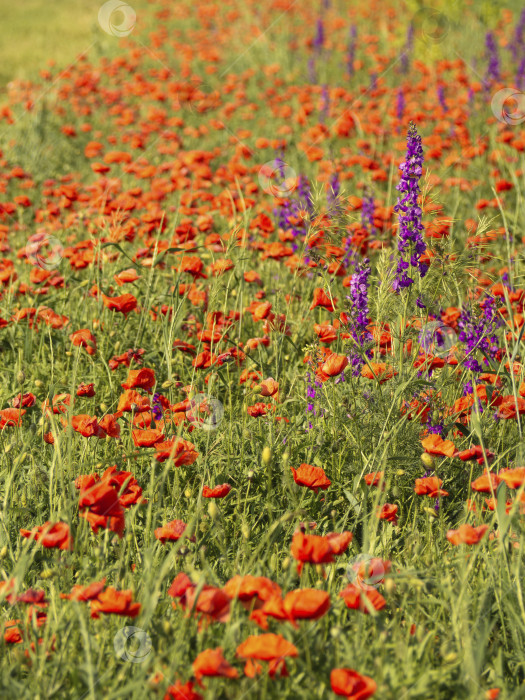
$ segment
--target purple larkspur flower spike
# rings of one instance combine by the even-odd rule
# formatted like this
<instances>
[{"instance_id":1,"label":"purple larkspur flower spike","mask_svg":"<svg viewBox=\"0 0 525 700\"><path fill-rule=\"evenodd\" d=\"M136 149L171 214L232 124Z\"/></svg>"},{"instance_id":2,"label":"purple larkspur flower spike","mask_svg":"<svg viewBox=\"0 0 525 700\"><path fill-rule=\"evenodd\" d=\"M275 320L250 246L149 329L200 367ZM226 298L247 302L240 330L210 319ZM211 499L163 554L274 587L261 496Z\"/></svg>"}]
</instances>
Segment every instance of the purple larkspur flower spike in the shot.
<instances>
[{"instance_id":1,"label":"purple larkspur flower spike","mask_svg":"<svg viewBox=\"0 0 525 700\"><path fill-rule=\"evenodd\" d=\"M410 267L419 270L420 277L424 277L428 268L426 264L421 262L421 258L426 249L426 245L423 239L422 211L417 200L420 194L419 181L422 174L422 168L424 160L421 138L418 134L415 124L411 121L407 137L407 150L405 160L399 167L402 173L401 179L396 189L403 194L398 200L394 210L399 216L398 250L399 254L396 275L392 288L397 292L412 285L414 281L407 273ZM405 258L410 254L409 260Z\"/></svg>"}]
</instances>

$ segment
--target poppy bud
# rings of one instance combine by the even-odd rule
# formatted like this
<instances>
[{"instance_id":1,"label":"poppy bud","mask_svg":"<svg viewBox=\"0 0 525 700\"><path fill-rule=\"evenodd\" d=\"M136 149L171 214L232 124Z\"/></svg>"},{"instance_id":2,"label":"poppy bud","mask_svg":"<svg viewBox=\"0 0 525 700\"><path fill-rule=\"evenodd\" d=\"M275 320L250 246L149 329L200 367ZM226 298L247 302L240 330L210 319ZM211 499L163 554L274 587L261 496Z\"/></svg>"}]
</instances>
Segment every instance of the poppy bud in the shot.
<instances>
[{"instance_id":1,"label":"poppy bud","mask_svg":"<svg viewBox=\"0 0 525 700\"><path fill-rule=\"evenodd\" d=\"M241 532L243 536L246 540L249 539L250 533L250 529L247 523L243 523L243 524L241 527Z\"/></svg>"},{"instance_id":2,"label":"poppy bud","mask_svg":"<svg viewBox=\"0 0 525 700\"><path fill-rule=\"evenodd\" d=\"M254 476L254 472L253 470L249 470L247 474L247 479L251 481L252 480Z\"/></svg>"},{"instance_id":3,"label":"poppy bud","mask_svg":"<svg viewBox=\"0 0 525 700\"><path fill-rule=\"evenodd\" d=\"M340 636L341 630L342 629L336 626L335 626L330 629L330 633L333 638L336 639Z\"/></svg>"},{"instance_id":4,"label":"poppy bud","mask_svg":"<svg viewBox=\"0 0 525 700\"><path fill-rule=\"evenodd\" d=\"M172 627L170 621L168 620L163 620L162 627L163 631L167 636L171 631Z\"/></svg>"},{"instance_id":5,"label":"poppy bud","mask_svg":"<svg viewBox=\"0 0 525 700\"><path fill-rule=\"evenodd\" d=\"M161 385L163 389L167 389L172 387L173 385L173 384L172 380L167 380Z\"/></svg>"},{"instance_id":6,"label":"poppy bud","mask_svg":"<svg viewBox=\"0 0 525 700\"><path fill-rule=\"evenodd\" d=\"M405 470L401 469L399 469L398 471L397 469L396 475L398 476L402 476L406 473Z\"/></svg>"},{"instance_id":7,"label":"poppy bud","mask_svg":"<svg viewBox=\"0 0 525 700\"><path fill-rule=\"evenodd\" d=\"M40 388L41 387L43 386L43 382L41 380L37 379L34 383L36 387Z\"/></svg>"},{"instance_id":8,"label":"poppy bud","mask_svg":"<svg viewBox=\"0 0 525 700\"><path fill-rule=\"evenodd\" d=\"M425 452L421 456L421 460L424 466L430 469L434 467L434 461L433 456Z\"/></svg>"},{"instance_id":9,"label":"poppy bud","mask_svg":"<svg viewBox=\"0 0 525 700\"><path fill-rule=\"evenodd\" d=\"M391 578L386 578L384 584L385 582L385 590L387 594L392 594L394 591L396 587L394 580Z\"/></svg>"},{"instance_id":10,"label":"poppy bud","mask_svg":"<svg viewBox=\"0 0 525 700\"><path fill-rule=\"evenodd\" d=\"M263 464L267 464L270 462L271 458L271 452L270 448L267 446L263 448L262 455L262 460Z\"/></svg>"},{"instance_id":11,"label":"poppy bud","mask_svg":"<svg viewBox=\"0 0 525 700\"><path fill-rule=\"evenodd\" d=\"M8 550L7 546L4 546L0 551L0 559L1 559L5 558L8 552Z\"/></svg>"},{"instance_id":12,"label":"poppy bud","mask_svg":"<svg viewBox=\"0 0 525 700\"><path fill-rule=\"evenodd\" d=\"M427 514L431 520L433 520L437 518L437 514L435 510L434 509L429 507L425 507L424 510Z\"/></svg>"},{"instance_id":13,"label":"poppy bud","mask_svg":"<svg viewBox=\"0 0 525 700\"><path fill-rule=\"evenodd\" d=\"M190 489L186 489L184 493L184 495L186 498L190 498L192 494Z\"/></svg>"},{"instance_id":14,"label":"poppy bud","mask_svg":"<svg viewBox=\"0 0 525 700\"><path fill-rule=\"evenodd\" d=\"M107 411L107 405L105 403L101 403L100 406L101 411L103 411L103 412Z\"/></svg>"},{"instance_id":15,"label":"poppy bud","mask_svg":"<svg viewBox=\"0 0 525 700\"><path fill-rule=\"evenodd\" d=\"M283 560L282 565L282 569L285 570L290 566L290 559L291 558L287 557Z\"/></svg>"},{"instance_id":16,"label":"poppy bud","mask_svg":"<svg viewBox=\"0 0 525 700\"><path fill-rule=\"evenodd\" d=\"M214 500L210 500L208 504L208 513L212 519L216 518L218 514L218 509L216 504Z\"/></svg>"},{"instance_id":17,"label":"poppy bud","mask_svg":"<svg viewBox=\"0 0 525 700\"><path fill-rule=\"evenodd\" d=\"M24 373L21 369L18 373L16 378L17 382L17 383L22 384L24 383L26 378Z\"/></svg>"},{"instance_id":18,"label":"poppy bud","mask_svg":"<svg viewBox=\"0 0 525 700\"><path fill-rule=\"evenodd\" d=\"M52 569L46 568L40 574L40 578L45 579L52 578L55 574L55 573Z\"/></svg>"},{"instance_id":19,"label":"poppy bud","mask_svg":"<svg viewBox=\"0 0 525 700\"><path fill-rule=\"evenodd\" d=\"M6 454L12 449L13 445L11 444L7 444L4 449L4 453L6 453Z\"/></svg>"},{"instance_id":20,"label":"poppy bud","mask_svg":"<svg viewBox=\"0 0 525 700\"><path fill-rule=\"evenodd\" d=\"M286 465L289 460L289 453L287 452L285 452L282 457L283 463L284 464Z\"/></svg>"},{"instance_id":21,"label":"poppy bud","mask_svg":"<svg viewBox=\"0 0 525 700\"><path fill-rule=\"evenodd\" d=\"M114 349L116 353L120 347L120 341L117 341L114 346Z\"/></svg>"}]
</instances>

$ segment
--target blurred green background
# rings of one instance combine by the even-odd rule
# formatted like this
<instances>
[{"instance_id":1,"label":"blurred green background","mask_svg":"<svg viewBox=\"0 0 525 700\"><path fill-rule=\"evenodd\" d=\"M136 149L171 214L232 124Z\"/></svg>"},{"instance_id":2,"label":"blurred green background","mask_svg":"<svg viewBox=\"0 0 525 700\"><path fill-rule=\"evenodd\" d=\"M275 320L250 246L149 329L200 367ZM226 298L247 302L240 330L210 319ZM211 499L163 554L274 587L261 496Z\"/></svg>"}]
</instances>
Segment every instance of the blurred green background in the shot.
<instances>
[{"instance_id":1,"label":"blurred green background","mask_svg":"<svg viewBox=\"0 0 525 700\"><path fill-rule=\"evenodd\" d=\"M119 39L105 33L98 24L98 12L104 2L100 0L0 0L0 16L2 20L2 37L0 43L0 91L4 93L6 84L13 79L36 79L40 70L48 68L50 61L54 61L59 68L66 68L84 51L89 50L88 56L112 53L118 48ZM132 0L131 4L137 15L137 26L135 31L140 29L147 19L153 17L154 7L145 0ZM118 16L114 20L120 22Z\"/></svg>"}]
</instances>

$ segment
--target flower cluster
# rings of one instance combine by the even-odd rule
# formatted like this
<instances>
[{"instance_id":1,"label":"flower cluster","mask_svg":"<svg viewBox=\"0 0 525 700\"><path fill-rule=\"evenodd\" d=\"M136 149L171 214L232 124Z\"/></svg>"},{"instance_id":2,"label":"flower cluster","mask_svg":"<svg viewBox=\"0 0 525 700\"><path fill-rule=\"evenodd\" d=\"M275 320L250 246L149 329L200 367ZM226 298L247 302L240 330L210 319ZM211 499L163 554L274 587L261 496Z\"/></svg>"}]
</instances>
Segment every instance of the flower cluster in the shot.
<instances>
[{"instance_id":1,"label":"flower cluster","mask_svg":"<svg viewBox=\"0 0 525 700\"><path fill-rule=\"evenodd\" d=\"M422 168L424 160L421 138L418 134L415 124L411 122L408 132L407 141L407 151L405 161L399 166L402 173L401 180L397 188L403 195L398 201L394 209L399 215L398 251L400 255L393 287L396 292L413 284L414 280L406 274L409 267L418 268L420 276L424 277L428 268L421 258L426 249L422 236L423 226L421 220L422 211L417 200L420 194L419 181L422 174ZM410 261L406 261L404 256L408 250L410 254Z\"/></svg>"}]
</instances>

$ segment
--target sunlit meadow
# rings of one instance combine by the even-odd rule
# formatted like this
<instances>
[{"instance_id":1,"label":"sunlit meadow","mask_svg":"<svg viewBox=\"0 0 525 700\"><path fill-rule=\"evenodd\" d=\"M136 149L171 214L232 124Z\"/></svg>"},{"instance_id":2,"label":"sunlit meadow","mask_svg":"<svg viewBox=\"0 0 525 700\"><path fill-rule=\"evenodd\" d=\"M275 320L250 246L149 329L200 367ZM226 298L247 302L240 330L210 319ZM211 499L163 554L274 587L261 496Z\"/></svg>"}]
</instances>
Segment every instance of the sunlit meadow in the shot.
<instances>
[{"instance_id":1,"label":"sunlit meadow","mask_svg":"<svg viewBox=\"0 0 525 700\"><path fill-rule=\"evenodd\" d=\"M519 2L369 0L174 2L168 0L50 3L29 0L25 5L4 2L0 105L0 520L1 698L155 698L191 700L202 698L525 699L525 453L524 280L525 14Z\"/></svg>"}]
</instances>

